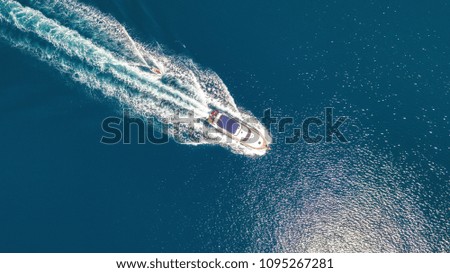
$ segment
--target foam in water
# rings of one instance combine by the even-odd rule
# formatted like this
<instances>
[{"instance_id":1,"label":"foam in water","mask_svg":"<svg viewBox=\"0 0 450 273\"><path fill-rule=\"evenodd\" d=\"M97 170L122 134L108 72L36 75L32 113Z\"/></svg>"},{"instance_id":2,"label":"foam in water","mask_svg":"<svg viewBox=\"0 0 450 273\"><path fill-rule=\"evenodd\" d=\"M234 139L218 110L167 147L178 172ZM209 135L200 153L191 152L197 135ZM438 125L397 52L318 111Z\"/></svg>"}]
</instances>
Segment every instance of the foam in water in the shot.
<instances>
[{"instance_id":1,"label":"foam in water","mask_svg":"<svg viewBox=\"0 0 450 273\"><path fill-rule=\"evenodd\" d=\"M12 45L32 54L92 90L100 90L105 96L114 98L124 107L131 109L136 114L145 117L155 117L169 125L171 134L184 144L219 144L230 147L233 152L253 156L257 153L229 139L206 125L205 120L213 108L241 119L251 120L255 127L268 135L265 128L250 114L239 110L225 85L215 73L209 70L200 69L192 60L182 57L165 55L159 48L135 42L124 27L114 19L89 6L72 0L58 1L53 0L23 1L29 6L24 6L16 1L2 0L0 4L0 22L2 26L0 36ZM158 66L164 73L163 77L159 78L139 69L136 64ZM173 118L180 115L194 115L195 121L194 126L180 126ZM265 153L259 152L259 156Z\"/></svg>"}]
</instances>

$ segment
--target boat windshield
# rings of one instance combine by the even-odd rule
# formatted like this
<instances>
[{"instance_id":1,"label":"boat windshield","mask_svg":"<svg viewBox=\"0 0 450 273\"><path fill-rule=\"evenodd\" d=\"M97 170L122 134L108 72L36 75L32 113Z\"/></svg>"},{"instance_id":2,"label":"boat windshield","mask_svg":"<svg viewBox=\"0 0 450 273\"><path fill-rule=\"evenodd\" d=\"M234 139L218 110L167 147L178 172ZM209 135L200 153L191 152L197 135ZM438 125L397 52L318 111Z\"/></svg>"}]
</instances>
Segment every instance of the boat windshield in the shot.
<instances>
[{"instance_id":1,"label":"boat windshield","mask_svg":"<svg viewBox=\"0 0 450 273\"><path fill-rule=\"evenodd\" d=\"M234 119L228 117L222 114L219 119L217 123L217 125L223 129L227 130L230 133L234 135L237 132L240 127L240 126L239 122Z\"/></svg>"}]
</instances>

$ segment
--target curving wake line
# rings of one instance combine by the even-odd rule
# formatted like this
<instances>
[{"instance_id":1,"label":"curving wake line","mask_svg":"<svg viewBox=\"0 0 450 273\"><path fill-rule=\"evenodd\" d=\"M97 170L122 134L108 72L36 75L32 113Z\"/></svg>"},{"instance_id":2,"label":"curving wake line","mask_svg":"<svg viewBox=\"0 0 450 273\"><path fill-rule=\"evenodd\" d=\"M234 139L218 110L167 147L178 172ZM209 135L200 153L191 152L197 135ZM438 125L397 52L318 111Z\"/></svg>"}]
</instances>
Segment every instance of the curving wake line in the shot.
<instances>
[{"instance_id":1,"label":"curving wake line","mask_svg":"<svg viewBox=\"0 0 450 273\"><path fill-rule=\"evenodd\" d=\"M240 118L242 117L226 87L217 75L211 71L200 69L189 59L166 56L159 51L134 42L124 27L111 18L90 7L72 0L61 1L53 0L43 0L29 1L30 8L12 0L0 0L0 36L12 45L30 53L68 75L74 80L84 84L93 90L100 90L104 95L115 98L123 105L144 116L153 116L171 125L175 125L171 119L180 113L193 114L200 126L213 108ZM180 126L171 126L171 133L178 136L186 144L223 143L223 135L213 139L205 137L204 126L200 129L184 128ZM160 78L139 68L135 63L158 65L164 72L164 76ZM235 143L229 145L235 153L253 154ZM97 34L98 29L102 30L101 34Z\"/></svg>"}]
</instances>

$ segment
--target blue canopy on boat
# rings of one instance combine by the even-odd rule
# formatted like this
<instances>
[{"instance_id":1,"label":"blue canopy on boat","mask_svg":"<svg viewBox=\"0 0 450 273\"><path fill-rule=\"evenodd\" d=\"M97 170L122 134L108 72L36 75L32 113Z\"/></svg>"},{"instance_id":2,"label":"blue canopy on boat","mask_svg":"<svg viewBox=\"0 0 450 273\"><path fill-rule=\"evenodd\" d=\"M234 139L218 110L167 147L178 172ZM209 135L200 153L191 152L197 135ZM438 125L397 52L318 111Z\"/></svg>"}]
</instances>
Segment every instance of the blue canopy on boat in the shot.
<instances>
[{"instance_id":1,"label":"blue canopy on boat","mask_svg":"<svg viewBox=\"0 0 450 273\"><path fill-rule=\"evenodd\" d=\"M234 135L237 132L240 127L240 126L239 122L234 119L228 117L222 114L219 119L217 123L217 125L223 129L227 130L230 133Z\"/></svg>"}]
</instances>

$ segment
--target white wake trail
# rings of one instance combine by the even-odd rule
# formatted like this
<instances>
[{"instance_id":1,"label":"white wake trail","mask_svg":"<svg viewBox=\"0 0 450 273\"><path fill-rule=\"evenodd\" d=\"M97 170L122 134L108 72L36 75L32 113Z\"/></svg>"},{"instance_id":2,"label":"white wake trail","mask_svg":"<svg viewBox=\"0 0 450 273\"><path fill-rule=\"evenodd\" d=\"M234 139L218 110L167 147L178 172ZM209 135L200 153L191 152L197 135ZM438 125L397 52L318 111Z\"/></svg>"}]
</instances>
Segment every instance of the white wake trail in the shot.
<instances>
[{"instance_id":1,"label":"white wake trail","mask_svg":"<svg viewBox=\"0 0 450 273\"><path fill-rule=\"evenodd\" d=\"M212 127L207 126L205 121L213 108L239 118L243 117L226 87L218 76L212 71L199 68L193 61L187 58L166 55L160 50L134 41L126 29L111 17L104 15L95 9L73 0L28 0L30 7L25 6L13 0L0 0L0 37L7 41L13 46L28 52L93 90L99 90L106 96L117 99L123 106L144 117L154 117L169 125L169 133L176 139L186 144L220 144L230 147L234 153L253 155L252 151L235 143L225 142L225 135L218 135ZM137 64L156 66L164 71L164 76L160 77L140 68ZM179 114L194 117L194 127L187 127L175 119ZM253 118L247 112L244 117ZM217 134L211 138L211 131ZM264 128L259 124L255 124L259 128Z\"/></svg>"},{"instance_id":2,"label":"white wake trail","mask_svg":"<svg viewBox=\"0 0 450 273\"><path fill-rule=\"evenodd\" d=\"M63 50L70 56L75 56L89 64L99 69L100 72L109 72L119 79L127 82L132 87L154 96L156 98L173 102L183 108L193 111L200 116L206 116L209 110L207 105L203 104L171 87L163 86L158 80L150 78L148 73L143 73L137 68L132 66L126 62L117 59L110 53L94 45L91 41L87 40L74 31L62 26L55 21L44 16L41 12L25 7L14 1L1 1L0 8L3 14L2 18L8 23L12 24L22 31L35 33L36 35L52 44L56 47Z\"/></svg>"},{"instance_id":3,"label":"white wake trail","mask_svg":"<svg viewBox=\"0 0 450 273\"><path fill-rule=\"evenodd\" d=\"M164 54L159 46L147 46L133 40L124 26L112 17L104 14L92 7L75 0L23 0L27 5L39 10L48 17L56 19L71 29L75 30L97 45L110 51L118 58L133 63L142 62L142 57L149 64L163 69L164 73L178 79L183 83L184 87L191 87L189 93L195 95L197 99L207 103L211 108L218 109L235 117L242 118L241 114L226 86L217 74L210 70L201 69L190 59L177 56L171 56Z\"/></svg>"}]
</instances>

